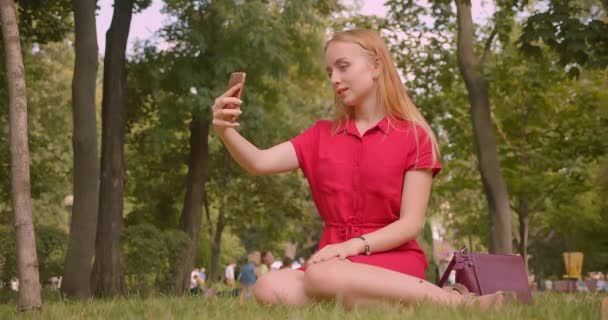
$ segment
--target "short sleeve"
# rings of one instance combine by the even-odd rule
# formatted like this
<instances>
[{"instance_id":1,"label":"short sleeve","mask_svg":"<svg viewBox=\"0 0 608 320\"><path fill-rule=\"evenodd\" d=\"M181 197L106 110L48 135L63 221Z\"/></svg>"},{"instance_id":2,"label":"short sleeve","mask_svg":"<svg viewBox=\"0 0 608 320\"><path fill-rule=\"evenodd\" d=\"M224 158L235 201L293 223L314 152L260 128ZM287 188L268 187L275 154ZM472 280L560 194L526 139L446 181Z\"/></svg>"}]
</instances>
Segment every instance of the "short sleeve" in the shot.
<instances>
[{"instance_id":1,"label":"short sleeve","mask_svg":"<svg viewBox=\"0 0 608 320\"><path fill-rule=\"evenodd\" d=\"M318 122L290 140L295 149L299 165L305 176L308 177L312 169L312 165L318 149L318 144L320 121Z\"/></svg>"},{"instance_id":2,"label":"short sleeve","mask_svg":"<svg viewBox=\"0 0 608 320\"><path fill-rule=\"evenodd\" d=\"M428 169L432 169L433 177L434 177L441 171L441 166L439 162L438 151L433 145L431 138L422 127L416 126L417 138L415 134L410 135L411 143L411 148L409 153L407 170ZM433 149L435 148L435 160L433 156Z\"/></svg>"}]
</instances>

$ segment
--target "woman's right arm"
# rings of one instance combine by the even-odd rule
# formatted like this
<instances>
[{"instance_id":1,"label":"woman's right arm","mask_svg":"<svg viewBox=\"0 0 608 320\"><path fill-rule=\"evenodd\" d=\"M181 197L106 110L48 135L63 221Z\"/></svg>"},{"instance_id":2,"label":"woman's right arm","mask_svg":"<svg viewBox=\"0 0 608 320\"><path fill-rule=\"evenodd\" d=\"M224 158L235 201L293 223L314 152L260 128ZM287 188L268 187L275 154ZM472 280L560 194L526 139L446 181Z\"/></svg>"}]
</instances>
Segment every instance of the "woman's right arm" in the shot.
<instances>
[{"instance_id":1,"label":"woman's right arm","mask_svg":"<svg viewBox=\"0 0 608 320\"><path fill-rule=\"evenodd\" d=\"M221 96L216 99L213 108L213 128L227 148L234 159L242 167L251 175L264 175L289 171L299 168L297 156L293 145L289 142L284 142L269 149L261 150L247 140L234 129L240 124L234 121L242 113L239 108L223 108L228 104L232 104L240 106L241 100L232 96L241 85L236 85L228 90Z\"/></svg>"}]
</instances>

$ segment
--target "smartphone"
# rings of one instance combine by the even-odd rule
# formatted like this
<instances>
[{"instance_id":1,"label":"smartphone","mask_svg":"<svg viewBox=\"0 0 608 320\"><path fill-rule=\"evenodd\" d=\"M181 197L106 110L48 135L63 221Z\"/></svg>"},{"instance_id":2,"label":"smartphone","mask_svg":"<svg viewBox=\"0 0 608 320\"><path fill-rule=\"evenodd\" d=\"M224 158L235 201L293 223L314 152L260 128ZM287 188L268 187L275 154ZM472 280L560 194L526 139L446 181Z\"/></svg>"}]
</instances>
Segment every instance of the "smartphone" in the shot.
<instances>
[{"instance_id":1,"label":"smartphone","mask_svg":"<svg viewBox=\"0 0 608 320\"><path fill-rule=\"evenodd\" d=\"M240 99L241 98L244 87L245 82L246 74L245 72L232 72L230 76L229 85L228 83L228 88L231 88L237 84L241 83L241 86L232 96ZM229 104L225 106L227 107L225 108L237 108L237 106L233 104Z\"/></svg>"}]
</instances>

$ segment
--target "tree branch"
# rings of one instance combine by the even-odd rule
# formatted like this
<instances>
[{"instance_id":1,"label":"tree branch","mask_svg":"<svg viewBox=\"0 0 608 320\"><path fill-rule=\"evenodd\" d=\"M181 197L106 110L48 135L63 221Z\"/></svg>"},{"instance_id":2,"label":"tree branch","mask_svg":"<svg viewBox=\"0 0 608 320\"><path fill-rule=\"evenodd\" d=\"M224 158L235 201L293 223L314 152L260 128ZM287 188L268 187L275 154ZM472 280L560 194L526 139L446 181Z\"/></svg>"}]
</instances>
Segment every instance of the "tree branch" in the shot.
<instances>
[{"instance_id":1,"label":"tree branch","mask_svg":"<svg viewBox=\"0 0 608 320\"><path fill-rule=\"evenodd\" d=\"M510 203L510 207L518 216L519 214L519 209L517 207Z\"/></svg>"},{"instance_id":2,"label":"tree branch","mask_svg":"<svg viewBox=\"0 0 608 320\"><path fill-rule=\"evenodd\" d=\"M475 74L478 63L477 58L474 52L473 25L470 3L468 4L462 0L455 0L457 8L457 22L458 26L457 49L457 53L459 62L459 66L463 74L465 82L471 81Z\"/></svg>"},{"instance_id":3,"label":"tree branch","mask_svg":"<svg viewBox=\"0 0 608 320\"><path fill-rule=\"evenodd\" d=\"M207 196L207 192L206 189L203 193L203 206L207 220L208 230L207 230L209 237L209 239L212 239L213 233L212 221L210 215L210 209L208 200Z\"/></svg>"},{"instance_id":4,"label":"tree branch","mask_svg":"<svg viewBox=\"0 0 608 320\"><path fill-rule=\"evenodd\" d=\"M508 146L511 148L513 147L506 135L501 126L498 120L497 122L492 115L492 119L493 119L496 126L498 132Z\"/></svg>"},{"instance_id":5,"label":"tree branch","mask_svg":"<svg viewBox=\"0 0 608 320\"><path fill-rule=\"evenodd\" d=\"M484 67L487 56L488 53L491 47L493 40L497 34L497 32L496 27L494 27L490 35L486 41L484 48L483 54L481 60L480 65L482 68Z\"/></svg>"}]
</instances>

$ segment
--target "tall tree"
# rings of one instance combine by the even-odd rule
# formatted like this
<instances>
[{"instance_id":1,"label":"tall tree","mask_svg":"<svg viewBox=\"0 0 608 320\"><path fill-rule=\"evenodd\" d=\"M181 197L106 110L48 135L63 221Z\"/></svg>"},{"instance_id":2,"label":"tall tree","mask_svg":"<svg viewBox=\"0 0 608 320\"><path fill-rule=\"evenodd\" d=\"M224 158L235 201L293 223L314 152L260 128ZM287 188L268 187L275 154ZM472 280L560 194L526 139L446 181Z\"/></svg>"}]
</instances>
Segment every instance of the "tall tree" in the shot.
<instances>
[{"instance_id":1,"label":"tall tree","mask_svg":"<svg viewBox=\"0 0 608 320\"><path fill-rule=\"evenodd\" d=\"M72 82L73 128L72 142L73 148L73 185L74 199L71 216L69 241L65 261L64 275L61 290L64 295L82 298L90 297L91 262L95 248L95 239L99 198L99 161L97 147L96 107L95 106L98 63L98 48L96 34L96 20L95 16L96 0L72 1L75 29L75 58L74 73Z\"/></svg>"},{"instance_id":2,"label":"tall tree","mask_svg":"<svg viewBox=\"0 0 608 320\"><path fill-rule=\"evenodd\" d=\"M0 19L5 50L10 114L10 133L12 200L14 215L14 221L17 239L18 264L20 285L18 308L21 311L41 308L40 285L34 228L33 223L30 187L29 157L27 115L27 98L24 67L21 52L19 32L15 12L15 5L13 0L1 0L0 5Z\"/></svg>"},{"instance_id":3,"label":"tall tree","mask_svg":"<svg viewBox=\"0 0 608 320\"><path fill-rule=\"evenodd\" d=\"M93 271L91 276L93 293L98 296L113 297L124 294L124 275L121 264L120 235L123 223L123 192L125 176L124 157L125 120L126 116L125 91L126 72L125 67L126 48L134 5L134 0L115 1L112 22L106 34L106 46L104 62L103 96L102 101L102 130L101 167L99 207Z\"/></svg>"},{"instance_id":4,"label":"tall tree","mask_svg":"<svg viewBox=\"0 0 608 320\"><path fill-rule=\"evenodd\" d=\"M512 237L511 216L508 191L506 183L501 171L490 108L490 102L488 94L488 83L483 74L483 70L486 54L497 32L492 32L486 43L485 50L482 58L478 59L475 53L473 22L471 12L471 3L467 0L455 0L457 11L458 39L458 63L467 88L470 104L470 109L479 163L479 168L486 197L490 216L490 251L494 253L512 253Z\"/></svg>"},{"instance_id":5,"label":"tall tree","mask_svg":"<svg viewBox=\"0 0 608 320\"><path fill-rule=\"evenodd\" d=\"M190 240L189 245L184 252L182 256L184 258L181 265L177 266L174 291L178 293L184 292L185 286L184 284L194 264L196 249L201 223L201 210L203 201L204 185L206 178L208 151L208 144L209 122L204 120L199 116L194 116L190 124L190 157L188 163L188 174L186 184L187 187L184 201L184 205L180 221L180 228L189 236Z\"/></svg>"}]
</instances>

